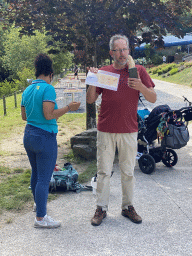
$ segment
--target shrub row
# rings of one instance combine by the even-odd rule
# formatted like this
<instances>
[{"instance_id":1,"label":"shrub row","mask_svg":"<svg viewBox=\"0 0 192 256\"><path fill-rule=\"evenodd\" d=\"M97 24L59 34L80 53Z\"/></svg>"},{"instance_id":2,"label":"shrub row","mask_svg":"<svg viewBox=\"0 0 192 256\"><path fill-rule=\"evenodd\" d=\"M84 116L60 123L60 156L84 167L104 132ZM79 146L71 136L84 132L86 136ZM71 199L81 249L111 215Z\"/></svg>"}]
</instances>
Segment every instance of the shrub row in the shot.
<instances>
[{"instance_id":1,"label":"shrub row","mask_svg":"<svg viewBox=\"0 0 192 256\"><path fill-rule=\"evenodd\" d=\"M173 75L177 73L179 70L178 68L173 68L169 71L169 75Z\"/></svg>"},{"instance_id":2,"label":"shrub row","mask_svg":"<svg viewBox=\"0 0 192 256\"><path fill-rule=\"evenodd\" d=\"M27 79L33 79L35 78L34 74L34 70L31 70L27 68L25 68L20 72L18 72L18 79L12 79L12 81L8 81L6 80L2 82L0 82L0 97L1 99L3 95L7 96L13 94L13 92L25 89L29 84L27 81Z\"/></svg>"},{"instance_id":3,"label":"shrub row","mask_svg":"<svg viewBox=\"0 0 192 256\"><path fill-rule=\"evenodd\" d=\"M151 68L149 71L149 73L161 75L165 76L168 75L168 76L171 75L175 74L180 71L184 69L192 66L192 62L183 62L178 64L174 63L166 64L159 65L161 66Z\"/></svg>"}]
</instances>

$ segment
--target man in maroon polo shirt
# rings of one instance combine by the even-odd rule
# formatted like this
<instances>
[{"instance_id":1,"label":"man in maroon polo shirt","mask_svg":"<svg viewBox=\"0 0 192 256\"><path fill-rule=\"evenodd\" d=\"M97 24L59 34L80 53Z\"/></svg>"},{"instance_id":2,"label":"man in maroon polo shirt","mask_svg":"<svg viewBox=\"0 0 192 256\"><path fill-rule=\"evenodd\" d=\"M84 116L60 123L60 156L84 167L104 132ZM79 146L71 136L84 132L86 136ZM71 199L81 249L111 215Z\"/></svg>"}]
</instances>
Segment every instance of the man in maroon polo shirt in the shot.
<instances>
[{"instance_id":1,"label":"man in maroon polo shirt","mask_svg":"<svg viewBox=\"0 0 192 256\"><path fill-rule=\"evenodd\" d=\"M130 59L128 38L126 36L118 35L114 35L111 39L109 44L110 50L110 54L114 61L111 65L100 68L100 70L108 71L113 73L120 74L120 77L117 91L110 90L93 86L89 86L87 93L87 102L91 104L96 101L99 95L102 94L102 98L100 111L98 119L97 146L97 208L94 216L91 220L91 224L95 226L99 226L107 214L110 191L110 177L113 165L116 147L118 148L119 164L121 172L122 196L122 215L128 218L135 223L141 223L142 221L141 217L137 214L133 206L133 193L135 181L134 172L135 163L137 151L137 135L138 131L137 114L138 101L140 92L141 92L147 101L154 103L156 100L156 94L153 88L155 86L153 82L143 66L137 65L136 66L138 73L138 78L129 78L128 70L130 66L129 59ZM90 68L90 72L98 72L98 69L94 68Z\"/></svg>"}]
</instances>

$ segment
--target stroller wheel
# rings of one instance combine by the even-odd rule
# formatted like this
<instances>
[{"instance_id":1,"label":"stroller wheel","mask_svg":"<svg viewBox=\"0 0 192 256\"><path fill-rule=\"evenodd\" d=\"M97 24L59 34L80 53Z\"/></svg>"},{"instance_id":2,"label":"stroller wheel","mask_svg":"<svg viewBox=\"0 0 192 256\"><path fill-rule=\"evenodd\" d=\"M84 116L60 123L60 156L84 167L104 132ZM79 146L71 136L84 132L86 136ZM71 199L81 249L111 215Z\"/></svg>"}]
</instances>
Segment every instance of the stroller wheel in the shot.
<instances>
[{"instance_id":1,"label":"stroller wheel","mask_svg":"<svg viewBox=\"0 0 192 256\"><path fill-rule=\"evenodd\" d=\"M178 161L178 157L176 152L174 150L170 149L166 149L166 150L163 155L162 160L163 164L168 167L172 167L172 166L176 165L177 161Z\"/></svg>"},{"instance_id":2,"label":"stroller wheel","mask_svg":"<svg viewBox=\"0 0 192 256\"><path fill-rule=\"evenodd\" d=\"M139 159L138 161L139 165L140 168L143 173L147 174L151 174L155 169L155 164L156 166L154 158L151 155L147 154L143 154Z\"/></svg>"}]
</instances>

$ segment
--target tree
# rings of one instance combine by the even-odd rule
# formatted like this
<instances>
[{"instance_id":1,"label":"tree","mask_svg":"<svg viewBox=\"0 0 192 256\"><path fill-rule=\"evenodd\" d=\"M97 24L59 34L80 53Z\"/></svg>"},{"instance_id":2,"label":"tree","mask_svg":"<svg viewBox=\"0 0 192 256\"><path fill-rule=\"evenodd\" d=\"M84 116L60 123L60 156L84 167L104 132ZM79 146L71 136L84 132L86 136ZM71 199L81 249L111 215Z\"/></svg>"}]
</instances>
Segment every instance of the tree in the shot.
<instances>
[{"instance_id":1,"label":"tree","mask_svg":"<svg viewBox=\"0 0 192 256\"><path fill-rule=\"evenodd\" d=\"M69 68L71 67L73 58L73 54L72 54L68 51L63 52L62 49L59 53L55 54L49 54L51 58L53 61L53 69L55 74L60 74L62 73L64 68L68 69Z\"/></svg>"},{"instance_id":2,"label":"tree","mask_svg":"<svg viewBox=\"0 0 192 256\"><path fill-rule=\"evenodd\" d=\"M187 25L178 18L187 14L191 7L191 0L172 0L168 1L154 0L139 0L135 1L131 0L68 0L55 1L49 0L33 0L17 1L9 0L9 6L4 14L4 21L15 22L17 26L22 26L20 34L33 34L36 29L41 29L45 28L48 34L52 35L53 39L62 42L64 48L72 50L72 43L76 43L76 50L84 50L85 54L85 61L89 60L91 62L93 56L96 64L96 60L108 57L108 44L110 36L116 33L120 33L128 35L131 47L133 50L135 45L145 42L145 33L147 28L151 35L147 40L151 43L161 41L161 37L168 32L179 37L184 36L183 28ZM141 39L137 38L137 31L140 31Z\"/></svg>"},{"instance_id":3,"label":"tree","mask_svg":"<svg viewBox=\"0 0 192 256\"><path fill-rule=\"evenodd\" d=\"M5 68L12 71L15 75L25 67L32 69L34 68L34 60L37 54L41 52L45 52L45 54L48 50L47 46L47 42L51 39L44 34L38 31L34 31L35 35L31 36L25 35L22 37L20 37L20 28L15 28L14 25L11 29L6 31L5 34L5 39L3 43L4 51L4 56L2 57L3 61L3 64Z\"/></svg>"},{"instance_id":4,"label":"tree","mask_svg":"<svg viewBox=\"0 0 192 256\"><path fill-rule=\"evenodd\" d=\"M0 23L0 82L6 79L9 75L8 69L7 71L3 66L3 58L2 60L4 53L4 49L3 45L4 39L4 32L1 25Z\"/></svg>"},{"instance_id":5,"label":"tree","mask_svg":"<svg viewBox=\"0 0 192 256\"><path fill-rule=\"evenodd\" d=\"M7 70L12 71L14 79L18 74L20 72L25 68L29 69L34 70L34 60L37 55L42 52L45 53L49 53L50 57L53 59L53 63L54 71L57 75L63 71L63 68L70 68L72 61L72 54L67 51L60 48L59 42L54 42L54 45L50 44L53 40L51 35L47 36L44 32L34 31L34 35L26 35L20 36L20 28L16 28L13 26L4 33L4 39L2 43L3 49L2 59L3 67ZM54 51L55 54L51 53Z\"/></svg>"}]
</instances>

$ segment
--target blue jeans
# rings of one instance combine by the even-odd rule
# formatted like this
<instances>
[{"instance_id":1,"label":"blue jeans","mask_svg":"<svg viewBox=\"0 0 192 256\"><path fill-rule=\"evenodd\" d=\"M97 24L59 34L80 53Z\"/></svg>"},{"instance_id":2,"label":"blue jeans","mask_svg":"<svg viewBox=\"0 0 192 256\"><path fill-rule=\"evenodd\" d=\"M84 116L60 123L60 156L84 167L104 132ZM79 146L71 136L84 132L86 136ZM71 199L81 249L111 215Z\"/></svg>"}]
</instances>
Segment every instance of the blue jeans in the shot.
<instances>
[{"instance_id":1,"label":"blue jeans","mask_svg":"<svg viewBox=\"0 0 192 256\"><path fill-rule=\"evenodd\" d=\"M57 155L57 142L56 138L57 134L49 132L31 125L27 124L25 129L24 138L23 143L24 141L24 146L26 151L32 168L31 183L31 187L33 195L37 208L36 217L44 217L46 214L46 209L47 201L49 190L49 183L56 163Z\"/></svg>"}]
</instances>

